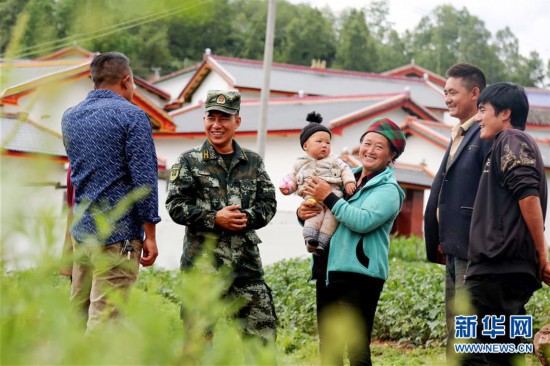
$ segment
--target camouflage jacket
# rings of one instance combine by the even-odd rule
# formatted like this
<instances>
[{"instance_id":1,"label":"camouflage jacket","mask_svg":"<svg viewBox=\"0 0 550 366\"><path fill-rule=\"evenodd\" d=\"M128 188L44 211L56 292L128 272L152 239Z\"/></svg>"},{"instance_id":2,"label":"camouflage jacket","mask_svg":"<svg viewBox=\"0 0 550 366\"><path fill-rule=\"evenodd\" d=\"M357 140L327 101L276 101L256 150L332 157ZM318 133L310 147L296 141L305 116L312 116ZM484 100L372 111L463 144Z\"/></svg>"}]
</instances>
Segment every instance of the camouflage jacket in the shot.
<instances>
[{"instance_id":1,"label":"camouflage jacket","mask_svg":"<svg viewBox=\"0 0 550 366\"><path fill-rule=\"evenodd\" d=\"M264 275L257 245L261 241L254 230L265 227L275 214L276 210L275 190L259 155L247 149L243 149L234 141L234 156L228 170L221 156L217 154L207 139L203 145L190 150L180 155L177 162L172 168L166 206L169 213L174 222L186 226L181 263L183 269L190 267L202 252L206 242L211 239L214 243L214 256L217 268L222 265L231 267L236 278L259 278ZM229 205L239 205L248 216L247 228L240 231L224 230L213 223L217 211Z\"/></svg>"}]
</instances>

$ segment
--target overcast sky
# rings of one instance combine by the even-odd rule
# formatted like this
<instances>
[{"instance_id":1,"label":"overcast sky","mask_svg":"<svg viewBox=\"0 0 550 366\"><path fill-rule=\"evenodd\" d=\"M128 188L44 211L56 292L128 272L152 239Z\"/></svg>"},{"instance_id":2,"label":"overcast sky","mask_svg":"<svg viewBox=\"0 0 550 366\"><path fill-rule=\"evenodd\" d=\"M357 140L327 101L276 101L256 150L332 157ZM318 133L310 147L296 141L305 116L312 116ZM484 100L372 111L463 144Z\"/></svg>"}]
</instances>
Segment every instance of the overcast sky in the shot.
<instances>
[{"instance_id":1,"label":"overcast sky","mask_svg":"<svg viewBox=\"0 0 550 366\"><path fill-rule=\"evenodd\" d=\"M389 19L399 33L403 33L405 29L412 29L417 25L421 17L429 14L437 5L450 4L459 9L466 7L471 14L476 16L485 22L485 26L494 36L497 31L508 26L518 39L520 47L520 53L526 56L533 50L537 51L544 61L545 67L550 55L550 0L456 0L452 1L430 0L389 0L390 6L390 14ZM369 0L290 0L294 3L307 3L317 7L323 7L327 5L335 11L339 11L347 7L361 8L369 4Z\"/></svg>"}]
</instances>

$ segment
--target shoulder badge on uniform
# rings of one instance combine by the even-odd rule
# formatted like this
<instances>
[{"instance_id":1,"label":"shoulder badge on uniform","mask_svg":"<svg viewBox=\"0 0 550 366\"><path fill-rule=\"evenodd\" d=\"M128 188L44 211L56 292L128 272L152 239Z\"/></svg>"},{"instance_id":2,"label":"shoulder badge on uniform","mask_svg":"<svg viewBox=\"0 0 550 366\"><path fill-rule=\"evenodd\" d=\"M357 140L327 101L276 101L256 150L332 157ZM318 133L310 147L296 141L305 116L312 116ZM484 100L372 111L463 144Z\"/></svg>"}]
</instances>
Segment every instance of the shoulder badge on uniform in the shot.
<instances>
[{"instance_id":1,"label":"shoulder badge on uniform","mask_svg":"<svg viewBox=\"0 0 550 366\"><path fill-rule=\"evenodd\" d=\"M209 151L207 150L203 150L203 159L209 159Z\"/></svg>"},{"instance_id":2,"label":"shoulder badge on uniform","mask_svg":"<svg viewBox=\"0 0 550 366\"><path fill-rule=\"evenodd\" d=\"M172 167L171 171L170 180L171 182L178 178L181 167L180 164L174 164Z\"/></svg>"}]
</instances>

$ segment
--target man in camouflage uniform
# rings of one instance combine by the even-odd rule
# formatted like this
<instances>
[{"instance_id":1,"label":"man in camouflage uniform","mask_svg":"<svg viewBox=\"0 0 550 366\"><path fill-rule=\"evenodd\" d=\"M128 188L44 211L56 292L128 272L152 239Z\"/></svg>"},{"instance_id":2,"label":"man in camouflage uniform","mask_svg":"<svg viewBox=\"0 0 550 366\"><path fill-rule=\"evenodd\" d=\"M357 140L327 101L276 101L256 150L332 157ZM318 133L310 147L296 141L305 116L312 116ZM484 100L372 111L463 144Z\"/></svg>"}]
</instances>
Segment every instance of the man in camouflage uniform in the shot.
<instances>
[{"instance_id":1,"label":"man in camouflage uniform","mask_svg":"<svg viewBox=\"0 0 550 366\"><path fill-rule=\"evenodd\" d=\"M241 148L234 139L234 135L241 122L239 114L240 104L240 93L233 91L210 90L207 95L203 120L207 139L203 144L180 155L177 162L172 168L166 207L173 221L186 227L181 264L181 269L189 269L203 252L206 242L215 241L213 253L216 266L230 267L234 278L227 295L244 299L246 304L237 315L241 322L245 334L273 341L276 336L276 316L271 291L263 279L264 273L257 244L261 242L255 231L267 225L276 212L275 190L259 155L249 150Z\"/></svg>"}]
</instances>

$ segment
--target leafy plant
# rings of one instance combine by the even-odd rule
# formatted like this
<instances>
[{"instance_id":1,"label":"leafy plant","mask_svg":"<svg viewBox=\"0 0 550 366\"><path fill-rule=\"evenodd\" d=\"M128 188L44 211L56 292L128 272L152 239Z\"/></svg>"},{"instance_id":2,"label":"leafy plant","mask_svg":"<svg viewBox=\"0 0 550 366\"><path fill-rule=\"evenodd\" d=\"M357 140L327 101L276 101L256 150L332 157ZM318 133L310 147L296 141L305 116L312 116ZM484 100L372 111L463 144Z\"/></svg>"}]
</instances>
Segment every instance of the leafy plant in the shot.
<instances>
[{"instance_id":1,"label":"leafy plant","mask_svg":"<svg viewBox=\"0 0 550 366\"><path fill-rule=\"evenodd\" d=\"M389 254L390 258L397 258L405 261L414 262L414 261L425 262L427 261L426 256L426 251L424 242L421 238L414 236L409 237L401 236L394 235L391 239L390 250Z\"/></svg>"}]
</instances>

